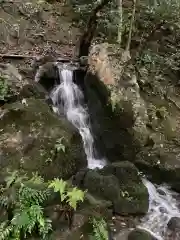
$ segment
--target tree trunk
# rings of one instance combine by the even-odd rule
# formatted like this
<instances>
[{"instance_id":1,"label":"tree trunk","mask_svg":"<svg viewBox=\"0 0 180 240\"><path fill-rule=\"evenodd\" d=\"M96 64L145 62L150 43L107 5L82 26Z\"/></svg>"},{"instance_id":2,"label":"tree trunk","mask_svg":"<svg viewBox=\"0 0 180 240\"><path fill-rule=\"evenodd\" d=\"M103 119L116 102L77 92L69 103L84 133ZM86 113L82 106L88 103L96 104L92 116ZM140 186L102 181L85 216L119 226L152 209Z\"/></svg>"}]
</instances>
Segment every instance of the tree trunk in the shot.
<instances>
[{"instance_id":1,"label":"tree trunk","mask_svg":"<svg viewBox=\"0 0 180 240\"><path fill-rule=\"evenodd\" d=\"M136 5L136 0L133 0L133 4L132 15L130 23L129 34L126 47L126 51L129 51L130 49L131 40L132 36L133 25L135 17Z\"/></svg>"},{"instance_id":2,"label":"tree trunk","mask_svg":"<svg viewBox=\"0 0 180 240\"><path fill-rule=\"evenodd\" d=\"M119 18L118 31L117 42L121 45L122 38L122 34L123 20L123 15L122 4L122 0L118 0L117 4L118 2L118 12Z\"/></svg>"}]
</instances>

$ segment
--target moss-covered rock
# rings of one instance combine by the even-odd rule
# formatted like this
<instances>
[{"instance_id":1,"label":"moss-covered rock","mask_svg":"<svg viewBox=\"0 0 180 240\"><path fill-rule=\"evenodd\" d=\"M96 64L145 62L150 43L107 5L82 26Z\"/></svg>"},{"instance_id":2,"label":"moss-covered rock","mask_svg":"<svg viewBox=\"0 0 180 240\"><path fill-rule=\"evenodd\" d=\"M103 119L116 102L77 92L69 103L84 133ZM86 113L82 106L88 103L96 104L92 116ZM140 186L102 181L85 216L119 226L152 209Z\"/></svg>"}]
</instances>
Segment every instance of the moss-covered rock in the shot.
<instances>
[{"instance_id":1,"label":"moss-covered rock","mask_svg":"<svg viewBox=\"0 0 180 240\"><path fill-rule=\"evenodd\" d=\"M74 174L78 169L86 165L85 156L80 136L74 128L64 118L59 118L51 112L48 106L43 101L35 99L27 99L22 102L16 102L12 104L4 105L4 108L1 113L0 129L1 129L0 141L1 157L0 166L1 164L1 174L7 170L7 168L12 169L20 169L25 171L30 174L35 171L47 179L48 178L58 177L67 178ZM60 147L64 145L64 149Z\"/></svg>"},{"instance_id":2,"label":"moss-covered rock","mask_svg":"<svg viewBox=\"0 0 180 240\"><path fill-rule=\"evenodd\" d=\"M125 214L127 213L136 214L137 212L142 213L146 213L148 209L148 192L146 188L143 184L137 168L131 163L127 161L123 161L125 162L114 163L110 165L105 167L101 170L100 169L101 174L106 175L112 174L113 175L118 179L120 192L120 204L119 202L115 204L116 211L121 212L121 214Z\"/></svg>"},{"instance_id":3,"label":"moss-covered rock","mask_svg":"<svg viewBox=\"0 0 180 240\"><path fill-rule=\"evenodd\" d=\"M87 189L89 193L101 199L104 199L112 203L114 212L118 214L125 214L123 215L132 214L145 214L148 210L148 192L146 188L143 184L136 168L134 165L128 162L122 162L118 163L115 163L105 167L101 170L97 171L93 170L86 171L83 175L81 171L81 173L77 173L74 180L77 185L83 187L81 188Z\"/></svg>"}]
</instances>

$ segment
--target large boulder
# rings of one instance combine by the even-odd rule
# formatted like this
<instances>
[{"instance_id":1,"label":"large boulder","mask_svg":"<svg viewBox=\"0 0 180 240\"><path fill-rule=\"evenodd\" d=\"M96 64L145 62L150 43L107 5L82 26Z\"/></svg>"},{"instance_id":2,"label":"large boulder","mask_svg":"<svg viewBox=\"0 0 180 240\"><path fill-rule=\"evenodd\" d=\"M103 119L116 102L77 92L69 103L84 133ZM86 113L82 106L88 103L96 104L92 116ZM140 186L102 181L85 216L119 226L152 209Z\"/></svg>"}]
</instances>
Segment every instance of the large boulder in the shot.
<instances>
[{"instance_id":1,"label":"large boulder","mask_svg":"<svg viewBox=\"0 0 180 240\"><path fill-rule=\"evenodd\" d=\"M105 167L101 170L95 171L97 170L93 170L85 171L83 175L82 171L76 174L74 178L74 182L83 189L87 189L89 193L101 199L104 199L112 203L114 212L118 214L124 214L122 215L132 214L137 214L135 215L144 214L148 211L148 192L146 188L143 184L141 180L137 170L134 165L128 162L121 162L119 163L115 163Z\"/></svg>"},{"instance_id":2,"label":"large boulder","mask_svg":"<svg viewBox=\"0 0 180 240\"><path fill-rule=\"evenodd\" d=\"M121 198L120 197L120 202L116 203L115 204L115 209L122 214L130 213L131 214L142 213L142 214L147 212L149 204L148 203L148 193L147 189L143 184L137 168L131 163L127 161L123 161L125 162L117 162L105 167L101 170L100 171L104 176L111 175L115 176L118 180Z\"/></svg>"},{"instance_id":3,"label":"large boulder","mask_svg":"<svg viewBox=\"0 0 180 240\"><path fill-rule=\"evenodd\" d=\"M0 139L0 155L1 175L8 169L18 169L23 170L30 174L36 171L47 179L55 177L69 178L71 176L82 167L86 166L86 160L80 136L71 124L68 123L65 119L57 117L42 100L33 99L29 98L20 102L16 102L12 104L5 104L3 110L1 110L1 117L0 126L1 132Z\"/></svg>"},{"instance_id":4,"label":"large boulder","mask_svg":"<svg viewBox=\"0 0 180 240\"><path fill-rule=\"evenodd\" d=\"M147 115L145 104L139 93L139 89L134 69L132 64L125 68L124 66L129 59L128 54L127 55L115 45L100 44L92 47L89 56L89 69L85 78L85 93L90 114L90 118L92 126L92 130L94 134L96 143L102 154L106 155L110 161L129 160L129 161L133 160L140 147L146 144L148 132L146 127ZM115 51L117 55L113 55Z\"/></svg>"}]
</instances>

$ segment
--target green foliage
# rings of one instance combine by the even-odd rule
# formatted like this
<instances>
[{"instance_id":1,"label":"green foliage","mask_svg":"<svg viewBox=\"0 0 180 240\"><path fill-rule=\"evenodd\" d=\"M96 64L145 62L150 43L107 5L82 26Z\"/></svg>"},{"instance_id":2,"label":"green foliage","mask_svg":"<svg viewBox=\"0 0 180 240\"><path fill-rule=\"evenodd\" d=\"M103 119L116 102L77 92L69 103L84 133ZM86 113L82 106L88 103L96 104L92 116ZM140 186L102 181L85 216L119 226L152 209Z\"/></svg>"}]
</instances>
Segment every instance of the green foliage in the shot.
<instances>
[{"instance_id":1,"label":"green foliage","mask_svg":"<svg viewBox=\"0 0 180 240\"><path fill-rule=\"evenodd\" d=\"M20 240L22 235L24 239L25 238L34 231L37 230L41 238L41 239L45 239L48 233L51 229L51 221L44 217L43 209L41 205L48 199L50 193L49 189L38 189L39 182L43 182L37 174L34 174L32 178L29 181L26 176L19 176L17 171L14 171L7 176L5 180L6 180L6 188L2 189L1 200L0 204L7 209L7 212L11 212L13 216L10 220L1 224L0 229L0 240L7 239L13 239Z\"/></svg>"},{"instance_id":2,"label":"green foliage","mask_svg":"<svg viewBox=\"0 0 180 240\"><path fill-rule=\"evenodd\" d=\"M7 98L11 96L10 88L8 84L6 79L1 76L0 77L0 100L1 100L5 101Z\"/></svg>"},{"instance_id":3,"label":"green foliage","mask_svg":"<svg viewBox=\"0 0 180 240\"><path fill-rule=\"evenodd\" d=\"M64 200L66 197L65 191L67 184L66 182L61 179L60 180L56 178L49 184L49 188L53 188L54 190L54 192L59 192L60 194L60 200L63 201L64 201Z\"/></svg>"},{"instance_id":4,"label":"green foliage","mask_svg":"<svg viewBox=\"0 0 180 240\"><path fill-rule=\"evenodd\" d=\"M62 137L56 141L55 148L57 151L58 152L62 151L63 152L65 153L66 149L64 144L63 143L64 137Z\"/></svg>"},{"instance_id":5,"label":"green foliage","mask_svg":"<svg viewBox=\"0 0 180 240\"><path fill-rule=\"evenodd\" d=\"M9 237L13 229L13 227L11 226L9 226L8 221L6 221L0 224L0 240L5 240L9 239Z\"/></svg>"},{"instance_id":6,"label":"green foliage","mask_svg":"<svg viewBox=\"0 0 180 240\"><path fill-rule=\"evenodd\" d=\"M82 203L84 199L84 193L86 192L82 192L84 191L77 189L75 186L72 190L67 192L67 197L68 197L67 201L71 207L72 207L75 211L77 207L77 203L81 201Z\"/></svg>"},{"instance_id":7,"label":"green foliage","mask_svg":"<svg viewBox=\"0 0 180 240\"><path fill-rule=\"evenodd\" d=\"M109 239L108 234L107 225L104 219L102 218L98 219L100 218L94 218L92 219L93 231L93 239L96 240L107 240Z\"/></svg>"},{"instance_id":8,"label":"green foliage","mask_svg":"<svg viewBox=\"0 0 180 240\"><path fill-rule=\"evenodd\" d=\"M79 202L83 202L85 193L84 191L80 190L75 187L74 188L68 187L68 186L67 182L66 182L61 179L59 180L57 178L50 182L49 187L49 188L53 188L54 192L59 192L60 196L61 203L65 205L68 204L72 209L76 210L77 206L77 205Z\"/></svg>"}]
</instances>

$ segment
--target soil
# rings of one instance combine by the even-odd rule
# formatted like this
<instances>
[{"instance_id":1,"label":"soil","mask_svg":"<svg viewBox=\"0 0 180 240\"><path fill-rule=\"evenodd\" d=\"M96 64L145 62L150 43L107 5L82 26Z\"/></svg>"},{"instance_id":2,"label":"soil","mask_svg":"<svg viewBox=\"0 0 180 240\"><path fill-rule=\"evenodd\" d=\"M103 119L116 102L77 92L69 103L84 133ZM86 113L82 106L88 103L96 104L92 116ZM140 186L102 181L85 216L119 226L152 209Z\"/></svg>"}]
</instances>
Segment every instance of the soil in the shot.
<instances>
[{"instance_id":1,"label":"soil","mask_svg":"<svg viewBox=\"0 0 180 240\"><path fill-rule=\"evenodd\" d=\"M41 56L49 54L55 57L66 57L70 58L73 57L81 32L73 20L76 18L72 8L63 1L49 1L47 2L43 0L0 0L0 54L15 55L32 56L32 58L24 58L21 60L8 57L8 58L0 56L0 62L12 62L19 65L20 70L26 67L26 65L32 63L34 56Z\"/></svg>"}]
</instances>

